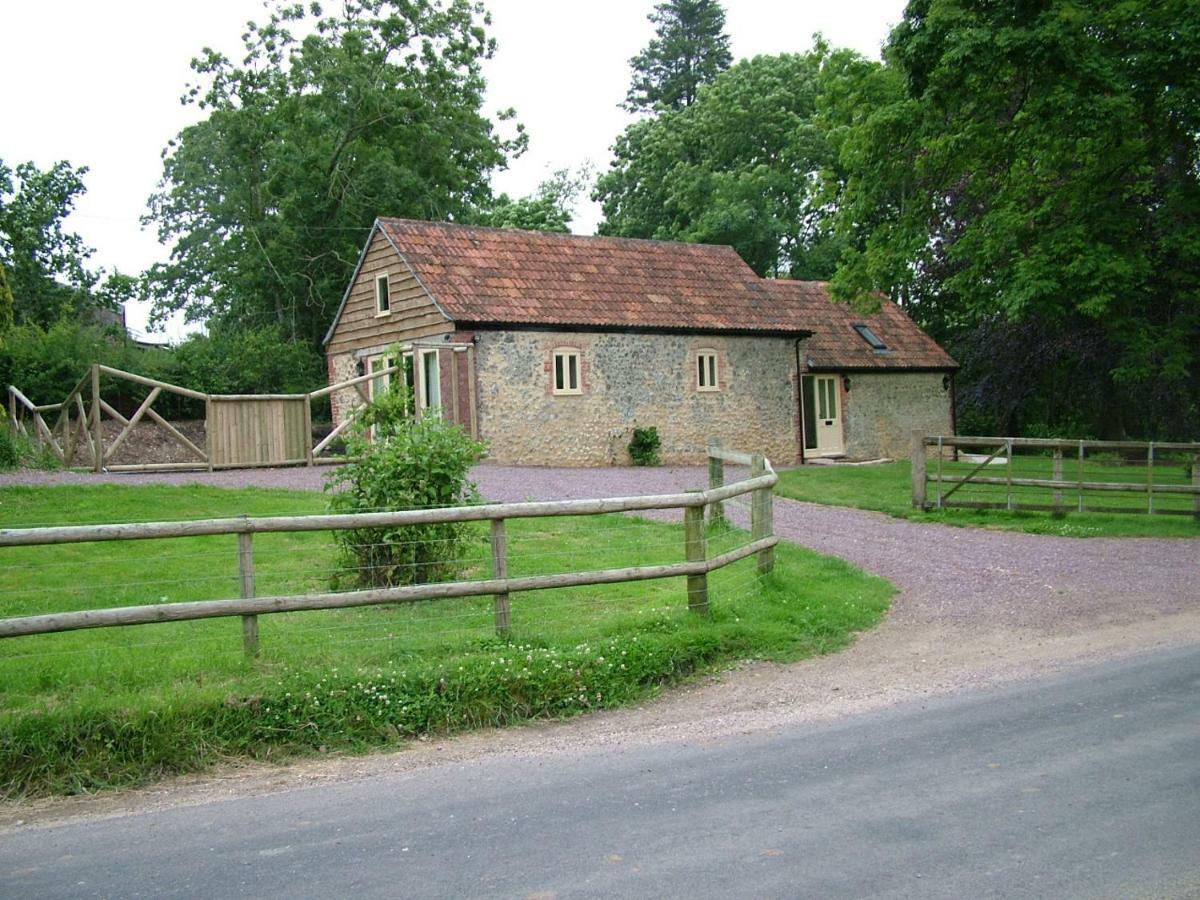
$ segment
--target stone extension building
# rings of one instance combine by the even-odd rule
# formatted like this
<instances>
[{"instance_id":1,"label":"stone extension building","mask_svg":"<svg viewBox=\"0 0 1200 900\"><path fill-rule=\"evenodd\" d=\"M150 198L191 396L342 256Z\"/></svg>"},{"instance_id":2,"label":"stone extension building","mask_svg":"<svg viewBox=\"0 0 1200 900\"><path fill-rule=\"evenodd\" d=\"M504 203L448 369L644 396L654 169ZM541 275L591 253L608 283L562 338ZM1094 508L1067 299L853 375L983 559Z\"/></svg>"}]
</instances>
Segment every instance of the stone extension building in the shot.
<instances>
[{"instance_id":1,"label":"stone extension building","mask_svg":"<svg viewBox=\"0 0 1200 900\"><path fill-rule=\"evenodd\" d=\"M591 466L629 463L628 446L634 427L656 426L664 463L700 463L711 438L737 449L764 453L779 466L819 457L871 458L907 455L912 430L952 434L954 361L890 300L868 317L830 300L824 283L760 279L730 247L541 233L384 218L376 221L325 341L330 384L398 364L416 399L418 415L435 409L488 443L491 460L510 464ZM360 400L353 388L333 396L335 422ZM386 375L367 383L371 393L386 386Z\"/></svg>"}]
</instances>

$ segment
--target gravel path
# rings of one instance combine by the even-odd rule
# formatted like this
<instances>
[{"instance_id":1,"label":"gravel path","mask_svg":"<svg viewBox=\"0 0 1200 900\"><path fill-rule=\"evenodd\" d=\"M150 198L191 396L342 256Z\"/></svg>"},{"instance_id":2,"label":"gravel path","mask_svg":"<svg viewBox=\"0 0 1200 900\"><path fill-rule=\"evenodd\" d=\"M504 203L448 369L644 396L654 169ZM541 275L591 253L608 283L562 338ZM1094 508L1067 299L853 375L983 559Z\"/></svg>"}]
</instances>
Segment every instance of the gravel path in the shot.
<instances>
[{"instance_id":1,"label":"gravel path","mask_svg":"<svg viewBox=\"0 0 1200 900\"><path fill-rule=\"evenodd\" d=\"M13 824L118 815L178 804L198 804L318 783L417 770L499 753L537 760L546 756L670 741L714 742L728 735L800 727L895 704L1042 675L1068 667L1200 642L1200 540L1064 538L913 523L869 512L776 499L775 530L789 540L843 558L894 583L899 589L885 622L840 653L788 665L753 663L681 687L648 704L573 719L418 743L403 752L300 762L286 767L244 765L218 773L178 779L150 790L0 807L0 831ZM516 468L484 465L474 472L484 496L497 501L664 493L705 487L707 476L702 468L608 469ZM190 483L320 490L323 470L277 469L143 475L85 475L70 473L0 474L0 484L88 483Z\"/></svg>"}]
</instances>

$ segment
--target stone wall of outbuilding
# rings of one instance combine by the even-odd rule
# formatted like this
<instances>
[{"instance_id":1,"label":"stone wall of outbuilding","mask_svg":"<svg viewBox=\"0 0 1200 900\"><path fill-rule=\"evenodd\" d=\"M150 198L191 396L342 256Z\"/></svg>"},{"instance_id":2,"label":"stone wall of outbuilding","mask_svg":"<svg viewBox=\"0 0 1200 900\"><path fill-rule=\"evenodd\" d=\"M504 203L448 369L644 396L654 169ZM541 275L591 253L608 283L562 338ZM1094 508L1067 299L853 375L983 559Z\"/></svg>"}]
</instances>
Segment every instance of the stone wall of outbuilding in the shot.
<instances>
[{"instance_id":1,"label":"stone wall of outbuilding","mask_svg":"<svg viewBox=\"0 0 1200 900\"><path fill-rule=\"evenodd\" d=\"M781 338L692 336L684 335L506 331L477 332L478 407L481 436L488 443L490 459L505 464L584 466L630 464L627 448L635 427L656 426L662 442L661 456L664 463L703 463L709 439L717 438L727 447L763 453L779 466L795 463L797 457L798 435L795 340ZM580 355L582 381L580 394L554 394L553 363L555 349L575 349ZM699 391L697 383L697 354L705 349L717 352L719 390Z\"/></svg>"},{"instance_id":2,"label":"stone wall of outbuilding","mask_svg":"<svg viewBox=\"0 0 1200 900\"><path fill-rule=\"evenodd\" d=\"M913 430L921 430L930 435L948 435L953 433L951 407L952 395L944 372L920 372L889 371L876 373L847 372L851 389L844 394L846 415L844 425L846 455L853 459L908 458L911 451L911 438Z\"/></svg>"}]
</instances>

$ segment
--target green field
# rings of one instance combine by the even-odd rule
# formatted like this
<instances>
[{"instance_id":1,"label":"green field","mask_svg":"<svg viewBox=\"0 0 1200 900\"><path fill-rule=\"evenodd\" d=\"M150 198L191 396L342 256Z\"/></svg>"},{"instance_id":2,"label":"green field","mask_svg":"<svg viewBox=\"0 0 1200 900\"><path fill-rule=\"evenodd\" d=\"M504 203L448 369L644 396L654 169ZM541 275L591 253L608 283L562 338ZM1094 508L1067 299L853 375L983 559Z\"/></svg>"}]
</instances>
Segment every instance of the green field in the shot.
<instances>
[{"instance_id":1,"label":"green field","mask_svg":"<svg viewBox=\"0 0 1200 900\"><path fill-rule=\"evenodd\" d=\"M243 659L240 618L92 630L0 640L0 792L10 795L92 790L204 767L218 760L362 749L396 742L416 734L504 724L533 717L562 716L633 701L692 673L746 658L794 659L843 647L854 632L875 625L889 601L890 586L839 561L780 544L775 574L760 580L752 558L710 574L711 617L689 613L682 579L515 594L509 639L495 636L491 597L260 616L261 656L252 664ZM236 537L232 536L0 549L0 617L92 608L237 597ZM183 487L101 486L0 489L0 523L2 527L324 512L324 497L311 493ZM509 521L509 572L516 576L680 561L683 557L682 526L612 515ZM254 536L257 591L260 595L329 590L339 567L329 533ZM490 573L486 527L480 526L462 563L465 579ZM746 542L746 534L727 528L709 528L710 556Z\"/></svg>"},{"instance_id":2,"label":"green field","mask_svg":"<svg viewBox=\"0 0 1200 900\"><path fill-rule=\"evenodd\" d=\"M805 466L781 472L777 494L799 500L879 511L896 517L958 525L1080 537L1200 537L1200 521L1189 515L1149 515L1139 512L1147 507L1147 494L1088 490L1084 492L1084 507L1109 506L1130 509L1129 513L1078 512L1079 491L1068 488L1062 494L1063 516L1047 511L1021 511L936 508L938 489L936 481L927 486L927 502L935 507L923 512L912 507L910 462L904 460L876 465L856 466ZM1147 470L1144 460L1127 464L1109 457L1085 459L1083 473L1084 482L1146 482ZM1051 479L1054 461L1047 455L1014 455L1012 473L1016 479ZM953 493L948 500L1005 504L1007 500L1006 485L967 485ZM1190 483L1186 460L1166 458L1155 464L1153 476L1156 485L1180 485ZM1055 499L1050 489L1015 487L1013 493L1015 503L1053 505ZM1187 512L1195 508L1192 496L1160 494L1154 497L1155 508ZM977 467L974 462L944 460L941 469L943 476L965 476ZM978 474L994 478L1007 478L1007 465L989 465ZM1062 471L1065 479L1078 478L1078 461L1066 460ZM936 480L938 469L937 459L929 460L927 473ZM949 492L953 484L943 482L943 492Z\"/></svg>"}]
</instances>

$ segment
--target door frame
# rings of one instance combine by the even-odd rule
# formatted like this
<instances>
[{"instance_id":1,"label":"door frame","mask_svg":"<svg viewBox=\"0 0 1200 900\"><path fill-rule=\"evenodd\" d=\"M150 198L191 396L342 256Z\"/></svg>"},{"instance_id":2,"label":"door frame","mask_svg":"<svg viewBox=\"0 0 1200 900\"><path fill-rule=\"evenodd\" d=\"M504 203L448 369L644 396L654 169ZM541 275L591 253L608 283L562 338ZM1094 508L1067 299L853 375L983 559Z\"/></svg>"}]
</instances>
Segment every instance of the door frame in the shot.
<instances>
[{"instance_id":1,"label":"door frame","mask_svg":"<svg viewBox=\"0 0 1200 900\"><path fill-rule=\"evenodd\" d=\"M845 454L845 393L842 387L842 377L840 373L809 372L801 373L800 398L801 428L801 454L803 459L840 456ZM818 421L819 409L816 397L822 383L829 385L829 393L821 398L833 403L835 415L824 420L833 424L824 426L826 436L835 428L837 443L836 447L829 444L821 445L822 427ZM809 434L809 414L811 410L815 434ZM810 390L813 396L813 406L810 411L807 399Z\"/></svg>"}]
</instances>

